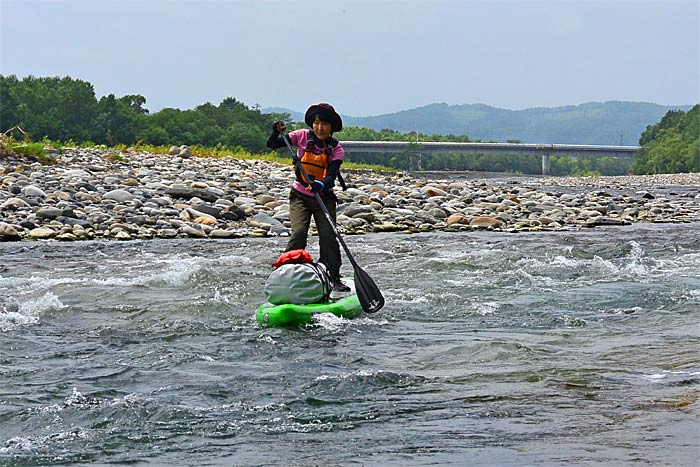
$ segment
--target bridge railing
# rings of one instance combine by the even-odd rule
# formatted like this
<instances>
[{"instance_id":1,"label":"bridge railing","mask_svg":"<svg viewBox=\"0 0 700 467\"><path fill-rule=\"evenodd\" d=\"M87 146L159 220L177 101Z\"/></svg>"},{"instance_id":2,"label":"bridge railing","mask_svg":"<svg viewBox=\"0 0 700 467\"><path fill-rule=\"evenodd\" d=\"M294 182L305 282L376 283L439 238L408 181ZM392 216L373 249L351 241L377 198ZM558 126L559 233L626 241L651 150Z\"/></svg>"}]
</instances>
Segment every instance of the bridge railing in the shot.
<instances>
[{"instance_id":1,"label":"bridge railing","mask_svg":"<svg viewBox=\"0 0 700 467\"><path fill-rule=\"evenodd\" d=\"M552 155L568 156L573 158L582 157L601 156L617 158L633 158L640 146L585 145L565 144L494 143L470 142L417 142L395 141L340 141L344 148L348 153L359 152L397 154L405 153L412 155L448 153L510 155L538 155L542 157L542 175L549 175L550 171L549 160Z\"/></svg>"}]
</instances>

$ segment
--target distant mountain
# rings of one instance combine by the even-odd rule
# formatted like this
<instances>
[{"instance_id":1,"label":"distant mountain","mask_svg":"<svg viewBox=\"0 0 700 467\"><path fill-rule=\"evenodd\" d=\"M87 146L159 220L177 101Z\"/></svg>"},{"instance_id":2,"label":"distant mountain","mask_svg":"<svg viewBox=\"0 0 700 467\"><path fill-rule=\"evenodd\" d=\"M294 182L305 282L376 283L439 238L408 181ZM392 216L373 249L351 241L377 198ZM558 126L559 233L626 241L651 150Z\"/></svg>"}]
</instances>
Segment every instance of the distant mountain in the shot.
<instances>
[{"instance_id":1,"label":"distant mountain","mask_svg":"<svg viewBox=\"0 0 700 467\"><path fill-rule=\"evenodd\" d=\"M265 114L274 113L285 113L290 115L293 121L298 122L303 121L304 113L290 110L285 108L275 107L271 107L265 108L260 109L262 113L267 113ZM342 116L344 123L346 118L353 118L349 117Z\"/></svg>"},{"instance_id":2,"label":"distant mountain","mask_svg":"<svg viewBox=\"0 0 700 467\"><path fill-rule=\"evenodd\" d=\"M567 143L572 144L637 145L640 136L647 126L658 123L668 110L689 110L693 105L668 106L639 102L608 101L586 103L579 105L548 108L541 107L518 110L501 109L482 104L449 105L442 102L394 113L367 117L342 116L345 125L364 127L379 130L387 128L405 133L413 131L426 134L444 134L467 135L474 140L504 142L508 140L518 140L524 143L560 144ZM303 113L280 108L270 108L261 110L265 113L289 113L294 121L303 121Z\"/></svg>"}]
</instances>

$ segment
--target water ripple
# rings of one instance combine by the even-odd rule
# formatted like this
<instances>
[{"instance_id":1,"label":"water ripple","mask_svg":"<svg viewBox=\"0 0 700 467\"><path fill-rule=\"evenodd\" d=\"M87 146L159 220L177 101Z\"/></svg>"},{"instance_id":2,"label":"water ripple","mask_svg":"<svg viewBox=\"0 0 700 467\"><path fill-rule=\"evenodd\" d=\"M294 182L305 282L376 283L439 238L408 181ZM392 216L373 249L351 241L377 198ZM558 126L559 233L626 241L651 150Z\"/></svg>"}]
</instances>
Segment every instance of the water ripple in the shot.
<instances>
[{"instance_id":1,"label":"water ripple","mask_svg":"<svg viewBox=\"0 0 700 467\"><path fill-rule=\"evenodd\" d=\"M627 463L691 465L697 458L698 395L700 390L700 329L700 226L694 225L641 225L568 232L511 235L495 232L366 235L347 239L351 252L382 289L388 304L378 313L350 320L320 314L312 324L294 329L262 328L254 321L253 310L264 299L261 287L286 239L273 238L197 241L182 239L145 242L0 243L4 266L0 279L0 463L4 465L110 465L122 463L165 465L462 465L467 458L473 465L621 465ZM312 237L309 248L317 252L317 238Z\"/></svg>"}]
</instances>

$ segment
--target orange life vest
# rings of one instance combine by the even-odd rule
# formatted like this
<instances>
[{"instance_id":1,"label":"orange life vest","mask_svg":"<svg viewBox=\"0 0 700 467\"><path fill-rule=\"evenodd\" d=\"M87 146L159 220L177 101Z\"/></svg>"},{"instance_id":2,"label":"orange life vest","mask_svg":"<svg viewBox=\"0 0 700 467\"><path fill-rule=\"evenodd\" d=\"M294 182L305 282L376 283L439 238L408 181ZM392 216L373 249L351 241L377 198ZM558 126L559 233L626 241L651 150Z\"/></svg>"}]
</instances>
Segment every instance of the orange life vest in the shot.
<instances>
[{"instance_id":1,"label":"orange life vest","mask_svg":"<svg viewBox=\"0 0 700 467\"><path fill-rule=\"evenodd\" d=\"M303 167L310 179L311 180L302 180L302 183L310 184L315 180L324 180L327 174L328 164L328 156L325 150L318 154L308 148L300 160Z\"/></svg>"},{"instance_id":2,"label":"orange life vest","mask_svg":"<svg viewBox=\"0 0 700 467\"><path fill-rule=\"evenodd\" d=\"M311 180L305 180L298 168L294 168L298 181L305 185L309 185L315 180L323 181L328 174L328 168L332 154L339 142L330 136L323 144L325 146L318 155L317 141L313 131L308 131L306 150L300 160L303 167ZM337 178L343 190L347 190L346 185L339 171ZM326 190L332 190L333 183L325 187Z\"/></svg>"}]
</instances>

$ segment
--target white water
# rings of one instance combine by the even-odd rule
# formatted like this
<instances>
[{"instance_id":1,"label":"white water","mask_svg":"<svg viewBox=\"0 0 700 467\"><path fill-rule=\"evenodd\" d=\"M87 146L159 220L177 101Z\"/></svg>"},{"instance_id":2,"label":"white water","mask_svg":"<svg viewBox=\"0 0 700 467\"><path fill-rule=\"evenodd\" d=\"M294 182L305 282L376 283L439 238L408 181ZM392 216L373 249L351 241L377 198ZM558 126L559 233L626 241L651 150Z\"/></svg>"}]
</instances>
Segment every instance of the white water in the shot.
<instances>
[{"instance_id":1,"label":"white water","mask_svg":"<svg viewBox=\"0 0 700 467\"><path fill-rule=\"evenodd\" d=\"M3 261L0 281L0 463L10 465L111 464L115 463L213 465L463 465L465 461L482 465L694 465L699 453L700 335L700 225L642 225L564 233L371 235L346 239L357 260L380 286L388 303L382 311L350 320L322 314L311 327L299 329L260 328L252 317L271 264L283 246L283 239L0 244Z\"/></svg>"}]
</instances>

